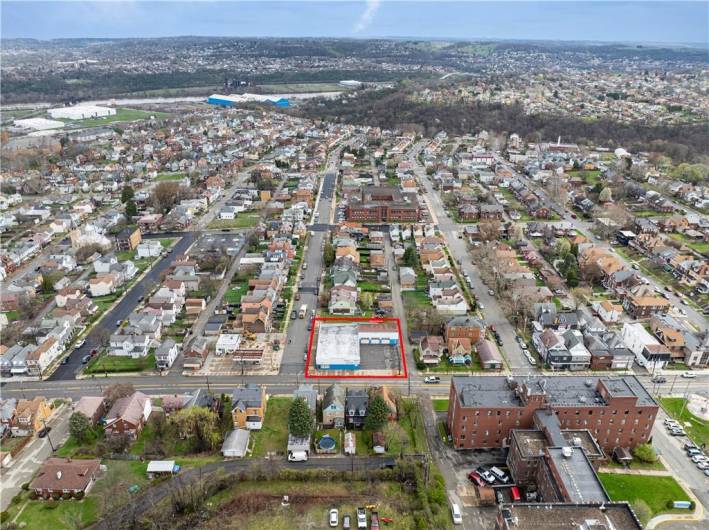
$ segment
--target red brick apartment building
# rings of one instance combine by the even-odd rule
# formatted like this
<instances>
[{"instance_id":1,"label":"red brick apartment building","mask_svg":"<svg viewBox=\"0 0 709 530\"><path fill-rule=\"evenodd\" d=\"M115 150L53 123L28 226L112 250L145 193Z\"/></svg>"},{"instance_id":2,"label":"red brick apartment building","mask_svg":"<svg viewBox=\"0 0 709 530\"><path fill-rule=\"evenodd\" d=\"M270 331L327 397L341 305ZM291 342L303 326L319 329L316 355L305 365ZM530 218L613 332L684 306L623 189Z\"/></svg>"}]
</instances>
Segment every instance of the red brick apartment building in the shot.
<instances>
[{"instance_id":1,"label":"red brick apartment building","mask_svg":"<svg viewBox=\"0 0 709 530\"><path fill-rule=\"evenodd\" d=\"M412 200L406 199L398 188L380 186L371 186L363 188L359 197L351 197L347 206L346 215L348 221L367 222L419 222L420 212L415 194Z\"/></svg>"},{"instance_id":2,"label":"red brick apartment building","mask_svg":"<svg viewBox=\"0 0 709 530\"><path fill-rule=\"evenodd\" d=\"M595 377L573 376L557 376L553 377L531 376L518 380L503 376L477 377L452 377L450 392L450 403L447 421L455 447L459 449L494 448L510 445L510 434L513 429L532 429L535 425L534 416L536 411L551 409L557 417L561 429L587 429L602 448L610 453L616 447L630 448L648 441L659 406L635 377L625 375Z\"/></svg>"}]
</instances>

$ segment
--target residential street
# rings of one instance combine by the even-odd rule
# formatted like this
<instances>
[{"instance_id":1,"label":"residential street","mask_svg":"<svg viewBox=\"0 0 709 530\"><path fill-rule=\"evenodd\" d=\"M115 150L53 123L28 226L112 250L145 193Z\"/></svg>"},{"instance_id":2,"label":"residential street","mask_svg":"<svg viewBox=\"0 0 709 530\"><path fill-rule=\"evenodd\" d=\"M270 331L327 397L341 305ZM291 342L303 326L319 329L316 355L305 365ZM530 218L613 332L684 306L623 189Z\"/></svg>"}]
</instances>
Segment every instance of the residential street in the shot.
<instances>
[{"instance_id":1,"label":"residential street","mask_svg":"<svg viewBox=\"0 0 709 530\"><path fill-rule=\"evenodd\" d=\"M461 228L447 214L438 193L434 189L423 168L416 157L425 144L419 141L408 153L408 158L415 166L415 173L425 192L424 196L429 208L434 223L445 240L452 256L456 261L463 273L469 274L474 284L473 291L485 308L481 311L487 326L495 325L502 340L502 351L511 370L518 374L522 374L535 372L522 353L520 346L515 339L516 333L512 324L508 321L494 296L488 295L488 288L484 286L478 272L477 268L472 265L465 240L457 237L457 233Z\"/></svg>"},{"instance_id":2,"label":"residential street","mask_svg":"<svg viewBox=\"0 0 709 530\"><path fill-rule=\"evenodd\" d=\"M22 484L30 481L43 462L53 454L52 444L56 447L60 446L69 436L69 418L71 414L71 406L65 404L55 412L54 416L47 422L47 426L51 428L51 432L44 438L36 437L25 446L9 468L2 470L2 488L0 492L0 511L4 511L8 506L13 498L20 492Z\"/></svg>"}]
</instances>

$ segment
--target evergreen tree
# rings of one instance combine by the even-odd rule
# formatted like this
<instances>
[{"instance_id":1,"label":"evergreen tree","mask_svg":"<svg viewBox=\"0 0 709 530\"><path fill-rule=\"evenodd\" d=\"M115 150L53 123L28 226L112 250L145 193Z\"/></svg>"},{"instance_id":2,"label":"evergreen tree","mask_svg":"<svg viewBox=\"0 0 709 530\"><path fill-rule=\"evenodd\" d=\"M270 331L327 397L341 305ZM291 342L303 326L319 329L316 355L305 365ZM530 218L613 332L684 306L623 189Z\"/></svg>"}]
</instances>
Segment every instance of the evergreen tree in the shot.
<instances>
[{"instance_id":1,"label":"evergreen tree","mask_svg":"<svg viewBox=\"0 0 709 530\"><path fill-rule=\"evenodd\" d=\"M367 412L367 415L365 419L365 428L374 431L381 429L387 422L390 411L388 406L380 394L370 401Z\"/></svg>"},{"instance_id":2,"label":"evergreen tree","mask_svg":"<svg viewBox=\"0 0 709 530\"><path fill-rule=\"evenodd\" d=\"M303 398L296 398L291 405L289 412L288 423L289 431L292 436L303 438L311 435L314 425L314 420L312 412Z\"/></svg>"}]
</instances>

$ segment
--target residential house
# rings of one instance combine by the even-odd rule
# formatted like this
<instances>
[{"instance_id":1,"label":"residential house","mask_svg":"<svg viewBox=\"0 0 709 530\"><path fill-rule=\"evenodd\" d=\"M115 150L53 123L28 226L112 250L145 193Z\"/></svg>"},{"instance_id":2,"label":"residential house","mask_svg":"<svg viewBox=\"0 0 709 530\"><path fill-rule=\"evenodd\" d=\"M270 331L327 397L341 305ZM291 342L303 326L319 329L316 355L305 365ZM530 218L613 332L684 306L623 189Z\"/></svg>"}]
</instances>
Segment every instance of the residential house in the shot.
<instances>
[{"instance_id":1,"label":"residential house","mask_svg":"<svg viewBox=\"0 0 709 530\"><path fill-rule=\"evenodd\" d=\"M621 331L621 336L626 346L635 356L636 362L651 372L657 369L663 368L671 359L671 353L669 349L663 345L645 329L641 323L629 323L625 322Z\"/></svg>"},{"instance_id":2,"label":"residential house","mask_svg":"<svg viewBox=\"0 0 709 530\"><path fill-rule=\"evenodd\" d=\"M155 351L156 364L158 369L162 371L170 368L174 362L178 354L178 350L177 345L174 340L168 338L160 344Z\"/></svg>"},{"instance_id":3,"label":"residential house","mask_svg":"<svg viewBox=\"0 0 709 530\"><path fill-rule=\"evenodd\" d=\"M208 340L204 337L195 337L190 343L184 353L183 366L184 369L198 370L202 367L208 355Z\"/></svg>"},{"instance_id":4,"label":"residential house","mask_svg":"<svg viewBox=\"0 0 709 530\"><path fill-rule=\"evenodd\" d=\"M89 289L92 297L97 297L106 296L115 292L118 285L118 279L116 275L112 273L107 273L105 274L97 275L96 277L89 280Z\"/></svg>"},{"instance_id":5,"label":"residential house","mask_svg":"<svg viewBox=\"0 0 709 530\"><path fill-rule=\"evenodd\" d=\"M313 385L307 384L302 384L293 392L294 399L300 398L304 399L313 413L317 412L316 411L318 394Z\"/></svg>"},{"instance_id":6,"label":"residential house","mask_svg":"<svg viewBox=\"0 0 709 530\"><path fill-rule=\"evenodd\" d=\"M126 435L133 439L135 439L141 431L150 415L152 411L152 403L150 398L141 392L135 392L130 396L120 398L115 401L107 414L104 429L107 436L122 435Z\"/></svg>"},{"instance_id":7,"label":"residential house","mask_svg":"<svg viewBox=\"0 0 709 530\"><path fill-rule=\"evenodd\" d=\"M244 428L250 430L261 430L265 414L266 404L267 399L264 387L254 384L248 384L244 386L235 388L232 397L232 417L235 428Z\"/></svg>"},{"instance_id":8,"label":"residential house","mask_svg":"<svg viewBox=\"0 0 709 530\"><path fill-rule=\"evenodd\" d=\"M135 250L137 246L141 243L141 232L139 227L133 227L127 226L117 234L114 237L114 244L117 251L130 251Z\"/></svg>"},{"instance_id":9,"label":"residential house","mask_svg":"<svg viewBox=\"0 0 709 530\"><path fill-rule=\"evenodd\" d=\"M481 365L484 370L501 370L503 367L503 359L497 347L490 341L482 338L475 346Z\"/></svg>"},{"instance_id":10,"label":"residential house","mask_svg":"<svg viewBox=\"0 0 709 530\"><path fill-rule=\"evenodd\" d=\"M106 405L105 398L98 396L82 396L76 404L75 404L73 409L75 413L80 413L87 417L92 425L96 425L100 418L105 414L106 410L105 405Z\"/></svg>"},{"instance_id":11,"label":"residential house","mask_svg":"<svg viewBox=\"0 0 709 530\"><path fill-rule=\"evenodd\" d=\"M52 457L46 460L42 465L38 473L29 485L30 489L36 493L38 497L45 499L70 494L76 497L79 493L83 496L89 492L100 474L100 461L96 459L84 459L76 460Z\"/></svg>"},{"instance_id":12,"label":"residential house","mask_svg":"<svg viewBox=\"0 0 709 530\"><path fill-rule=\"evenodd\" d=\"M322 403L323 425L328 427L343 428L345 425L345 406L346 402L344 390L340 385L334 384L327 388L323 397Z\"/></svg>"},{"instance_id":13,"label":"residential house","mask_svg":"<svg viewBox=\"0 0 709 530\"><path fill-rule=\"evenodd\" d=\"M52 408L50 403L42 396L38 396L30 400L25 399L18 400L16 406L11 428L13 436L24 436L31 435L45 427L47 422L52 414Z\"/></svg>"},{"instance_id":14,"label":"residential house","mask_svg":"<svg viewBox=\"0 0 709 530\"><path fill-rule=\"evenodd\" d=\"M399 278L400 286L402 291L411 290L416 290L416 274L413 268L407 267L399 267Z\"/></svg>"},{"instance_id":15,"label":"residential house","mask_svg":"<svg viewBox=\"0 0 709 530\"><path fill-rule=\"evenodd\" d=\"M641 296L629 295L623 302L623 306L633 319L641 319L648 318L656 313L665 314L672 305L665 298L657 296Z\"/></svg>"},{"instance_id":16,"label":"residential house","mask_svg":"<svg viewBox=\"0 0 709 530\"><path fill-rule=\"evenodd\" d=\"M345 423L348 428L359 428L363 427L367 411L369 400L367 390L361 389L353 389L349 388L346 390L345 401Z\"/></svg>"},{"instance_id":17,"label":"residential house","mask_svg":"<svg viewBox=\"0 0 709 530\"><path fill-rule=\"evenodd\" d=\"M472 364L472 343L470 339L466 337L452 337L447 341L448 355L448 359L451 365L468 365Z\"/></svg>"},{"instance_id":18,"label":"residential house","mask_svg":"<svg viewBox=\"0 0 709 530\"><path fill-rule=\"evenodd\" d=\"M601 320L605 323L615 323L619 321L623 313L623 305L615 304L607 300L602 301L594 301L592 304L593 309Z\"/></svg>"},{"instance_id":19,"label":"residential house","mask_svg":"<svg viewBox=\"0 0 709 530\"><path fill-rule=\"evenodd\" d=\"M419 357L424 364L429 365L438 365L440 362L445 350L445 342L443 337L435 335L427 335L422 338L419 344Z\"/></svg>"},{"instance_id":20,"label":"residential house","mask_svg":"<svg viewBox=\"0 0 709 530\"><path fill-rule=\"evenodd\" d=\"M474 317L470 316L457 316L446 322L444 329L444 336L448 344L452 338L467 338L472 344L478 342L484 334L485 328L481 321Z\"/></svg>"}]
</instances>

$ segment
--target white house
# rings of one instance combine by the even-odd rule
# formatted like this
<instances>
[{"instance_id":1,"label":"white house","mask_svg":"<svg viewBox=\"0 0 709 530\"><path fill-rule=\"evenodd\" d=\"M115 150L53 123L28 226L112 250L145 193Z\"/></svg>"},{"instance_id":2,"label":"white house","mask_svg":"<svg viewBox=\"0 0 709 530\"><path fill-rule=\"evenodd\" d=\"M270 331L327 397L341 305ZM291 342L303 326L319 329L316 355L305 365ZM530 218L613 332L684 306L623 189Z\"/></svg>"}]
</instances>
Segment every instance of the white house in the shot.
<instances>
[{"instance_id":1,"label":"white house","mask_svg":"<svg viewBox=\"0 0 709 530\"><path fill-rule=\"evenodd\" d=\"M178 354L177 344L171 339L167 339L155 350L156 362L157 368L161 370L168 369L171 367Z\"/></svg>"},{"instance_id":2,"label":"white house","mask_svg":"<svg viewBox=\"0 0 709 530\"><path fill-rule=\"evenodd\" d=\"M636 362L651 372L657 369L663 368L670 360L671 355L669 351L639 323L625 323L621 332L621 336L627 348L633 352Z\"/></svg>"},{"instance_id":3,"label":"white house","mask_svg":"<svg viewBox=\"0 0 709 530\"><path fill-rule=\"evenodd\" d=\"M117 279L115 275L111 273L103 274L89 280L89 289L92 297L96 297L105 296L115 292L117 284Z\"/></svg>"},{"instance_id":4,"label":"white house","mask_svg":"<svg viewBox=\"0 0 709 530\"><path fill-rule=\"evenodd\" d=\"M136 252L137 258L149 258L156 257L160 256L163 251L163 247L159 240L147 239L142 241L136 248Z\"/></svg>"},{"instance_id":5,"label":"white house","mask_svg":"<svg viewBox=\"0 0 709 530\"><path fill-rule=\"evenodd\" d=\"M234 334L224 333L219 335L216 345L216 355L221 356L225 355L232 354L237 351L240 345L241 339L241 334Z\"/></svg>"},{"instance_id":6,"label":"white house","mask_svg":"<svg viewBox=\"0 0 709 530\"><path fill-rule=\"evenodd\" d=\"M93 262L94 269L97 274L107 273L111 272L111 266L117 264L118 260L114 254L110 254L101 257Z\"/></svg>"},{"instance_id":7,"label":"white house","mask_svg":"<svg viewBox=\"0 0 709 530\"><path fill-rule=\"evenodd\" d=\"M603 322L610 323L618 322L623 312L623 307L620 305L611 303L610 301L605 300L601 301L596 301L591 304L593 308Z\"/></svg>"},{"instance_id":8,"label":"white house","mask_svg":"<svg viewBox=\"0 0 709 530\"><path fill-rule=\"evenodd\" d=\"M109 344L109 355L122 356L130 357L135 359L147 356L151 339L146 335L137 335L115 334L110 337Z\"/></svg>"}]
</instances>

